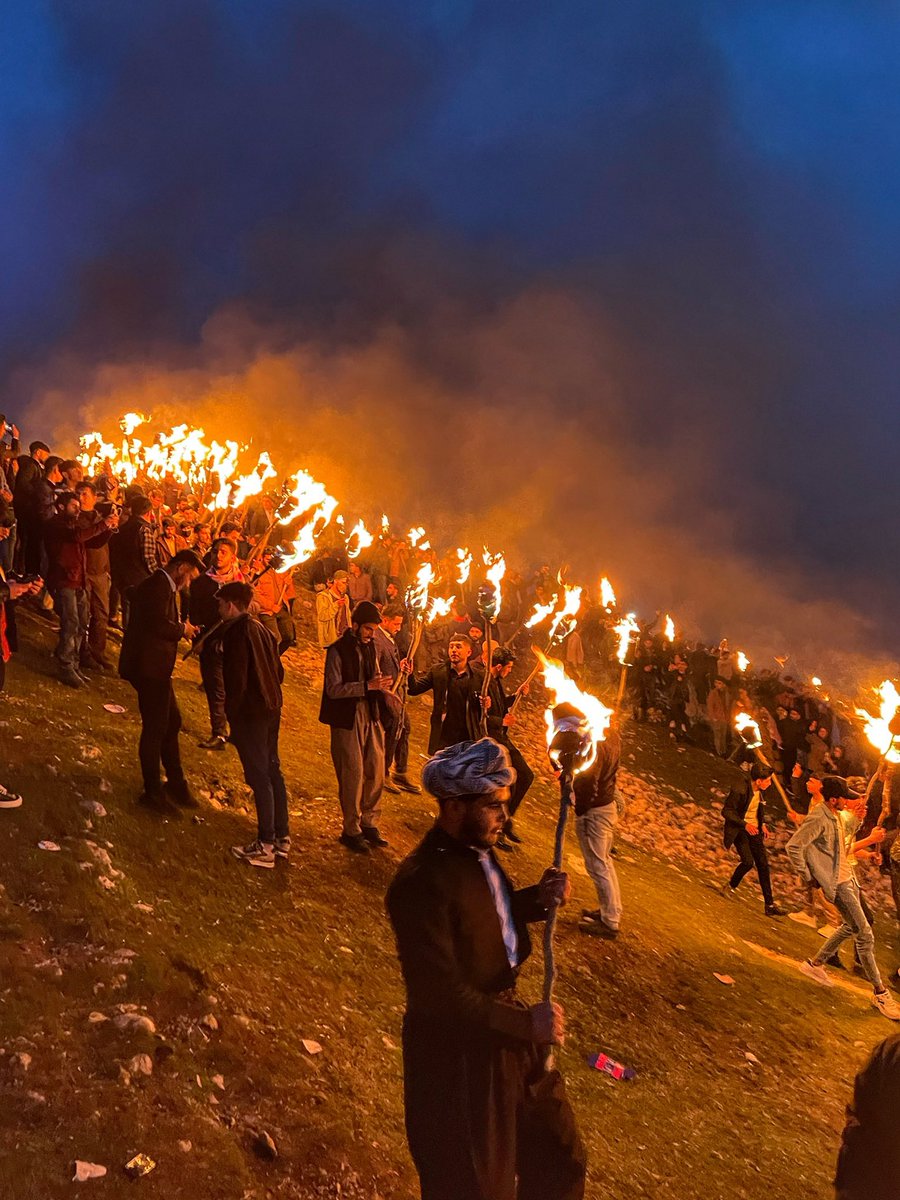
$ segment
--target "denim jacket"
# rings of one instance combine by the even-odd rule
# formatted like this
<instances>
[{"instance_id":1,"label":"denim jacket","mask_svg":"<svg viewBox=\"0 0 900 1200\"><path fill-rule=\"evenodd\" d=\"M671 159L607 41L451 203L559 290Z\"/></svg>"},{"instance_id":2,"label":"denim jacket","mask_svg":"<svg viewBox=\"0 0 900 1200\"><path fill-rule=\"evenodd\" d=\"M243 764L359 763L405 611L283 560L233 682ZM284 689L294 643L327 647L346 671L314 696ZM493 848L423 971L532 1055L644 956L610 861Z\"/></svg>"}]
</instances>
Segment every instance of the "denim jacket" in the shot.
<instances>
[{"instance_id":1,"label":"denim jacket","mask_svg":"<svg viewBox=\"0 0 900 1200\"><path fill-rule=\"evenodd\" d=\"M786 850L793 867L806 881L819 883L828 901L834 901L840 866L841 840L859 825L853 817L850 824L845 824L840 815L832 811L826 803L820 803L806 818L787 843Z\"/></svg>"}]
</instances>

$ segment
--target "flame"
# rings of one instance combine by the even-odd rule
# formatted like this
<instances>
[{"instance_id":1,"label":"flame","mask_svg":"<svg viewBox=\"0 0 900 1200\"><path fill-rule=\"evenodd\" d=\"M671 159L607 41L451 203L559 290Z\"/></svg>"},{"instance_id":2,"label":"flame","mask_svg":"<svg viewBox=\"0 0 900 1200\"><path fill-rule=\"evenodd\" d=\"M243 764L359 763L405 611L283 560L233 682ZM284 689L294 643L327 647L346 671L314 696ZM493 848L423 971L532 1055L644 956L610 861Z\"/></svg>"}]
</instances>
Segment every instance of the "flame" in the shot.
<instances>
[{"instance_id":1,"label":"flame","mask_svg":"<svg viewBox=\"0 0 900 1200\"><path fill-rule=\"evenodd\" d=\"M734 723L736 731L743 736L745 730L751 730L750 737L744 739L749 748L755 748L762 745L762 740L757 722L748 714L744 712L739 712L734 719Z\"/></svg>"},{"instance_id":2,"label":"flame","mask_svg":"<svg viewBox=\"0 0 900 1200\"><path fill-rule=\"evenodd\" d=\"M562 639L568 636L577 625L577 616L581 606L583 589L579 587L571 587L564 585L565 590L563 603L556 613L550 628L548 645L558 638Z\"/></svg>"},{"instance_id":3,"label":"flame","mask_svg":"<svg viewBox=\"0 0 900 1200\"><path fill-rule=\"evenodd\" d=\"M452 596L448 598L438 597L431 597L425 617L425 622L429 624L441 617L449 615L456 597Z\"/></svg>"},{"instance_id":4,"label":"flame","mask_svg":"<svg viewBox=\"0 0 900 1200\"><path fill-rule=\"evenodd\" d=\"M485 546L483 552L483 561L487 568L486 575L486 580L493 585L496 597L495 620L499 617L502 605L502 599L501 582L506 572L506 563L502 552L493 556Z\"/></svg>"},{"instance_id":5,"label":"flame","mask_svg":"<svg viewBox=\"0 0 900 1200\"><path fill-rule=\"evenodd\" d=\"M285 497L278 509L278 519L286 524L303 517L305 522L294 538L287 543L292 549L285 552L284 570L292 569L309 559L315 552L317 539L330 522L339 502L328 493L326 487L302 469L285 488Z\"/></svg>"},{"instance_id":6,"label":"flame","mask_svg":"<svg viewBox=\"0 0 900 1200\"><path fill-rule=\"evenodd\" d=\"M552 615L556 606L557 598L555 595L549 603L544 605L536 604L533 612L526 622L524 627L528 629L535 627Z\"/></svg>"},{"instance_id":7,"label":"flame","mask_svg":"<svg viewBox=\"0 0 900 1200\"><path fill-rule=\"evenodd\" d=\"M414 527L409 530L408 537L410 544L413 548L417 547L420 541L425 538L425 531L423 527ZM421 549L427 548L424 544Z\"/></svg>"},{"instance_id":8,"label":"flame","mask_svg":"<svg viewBox=\"0 0 900 1200\"><path fill-rule=\"evenodd\" d=\"M426 610L429 600L428 591L429 585L434 581L434 570L431 562L425 562L420 567L416 576L416 582L408 586L406 592L406 606L417 618Z\"/></svg>"},{"instance_id":9,"label":"flame","mask_svg":"<svg viewBox=\"0 0 900 1200\"><path fill-rule=\"evenodd\" d=\"M390 529L390 524L388 516L386 514L382 514L381 519L381 526L382 532L386 532Z\"/></svg>"},{"instance_id":10,"label":"flame","mask_svg":"<svg viewBox=\"0 0 900 1200\"><path fill-rule=\"evenodd\" d=\"M603 577L600 582L600 588L601 602L604 608L608 611L616 607L617 603L616 596L608 577Z\"/></svg>"},{"instance_id":11,"label":"flame","mask_svg":"<svg viewBox=\"0 0 900 1200\"><path fill-rule=\"evenodd\" d=\"M457 548L456 553L459 571L457 578L458 583L465 584L469 578L473 561L473 557L468 548Z\"/></svg>"},{"instance_id":12,"label":"flame","mask_svg":"<svg viewBox=\"0 0 900 1200\"><path fill-rule=\"evenodd\" d=\"M374 540L373 536L367 529L362 519L359 519L351 531L347 540L347 550L348 558L354 559L357 558L362 550L372 545Z\"/></svg>"},{"instance_id":13,"label":"flame","mask_svg":"<svg viewBox=\"0 0 900 1200\"><path fill-rule=\"evenodd\" d=\"M892 681L886 679L876 690L880 698L879 715L874 717L868 710L857 708L857 714L863 720L865 735L873 747L892 764L900 763L900 748L895 746L895 736L891 731L890 726L900 708L900 694Z\"/></svg>"},{"instance_id":14,"label":"flame","mask_svg":"<svg viewBox=\"0 0 900 1200\"><path fill-rule=\"evenodd\" d=\"M631 642L633 635L640 632L640 628L633 613L629 613L620 620L613 629L618 638L617 658L621 665L626 666Z\"/></svg>"},{"instance_id":15,"label":"flame","mask_svg":"<svg viewBox=\"0 0 900 1200\"><path fill-rule=\"evenodd\" d=\"M822 680L816 676L814 676L810 679L812 684L817 687L822 687Z\"/></svg>"},{"instance_id":16,"label":"flame","mask_svg":"<svg viewBox=\"0 0 900 1200\"><path fill-rule=\"evenodd\" d=\"M150 418L142 414L131 412L125 414L120 418L118 423L121 430L125 433L126 437L130 437L138 426L147 422Z\"/></svg>"},{"instance_id":17,"label":"flame","mask_svg":"<svg viewBox=\"0 0 900 1200\"><path fill-rule=\"evenodd\" d=\"M738 668L741 672L746 672L750 665L750 661L744 653L743 651L738 651L736 656Z\"/></svg>"},{"instance_id":18,"label":"flame","mask_svg":"<svg viewBox=\"0 0 900 1200\"><path fill-rule=\"evenodd\" d=\"M674 642L675 636L675 625L671 616L667 614L665 620L665 636L670 643Z\"/></svg>"},{"instance_id":19,"label":"flame","mask_svg":"<svg viewBox=\"0 0 900 1200\"><path fill-rule=\"evenodd\" d=\"M557 704L569 703L585 716L589 726L592 742L592 754L580 767L581 772L590 767L596 759L596 748L598 743L604 739L614 712L594 696L581 690L575 682L567 675L561 663L536 650L546 686L553 694L553 700L545 712L548 746L552 741L556 731L552 713Z\"/></svg>"}]
</instances>

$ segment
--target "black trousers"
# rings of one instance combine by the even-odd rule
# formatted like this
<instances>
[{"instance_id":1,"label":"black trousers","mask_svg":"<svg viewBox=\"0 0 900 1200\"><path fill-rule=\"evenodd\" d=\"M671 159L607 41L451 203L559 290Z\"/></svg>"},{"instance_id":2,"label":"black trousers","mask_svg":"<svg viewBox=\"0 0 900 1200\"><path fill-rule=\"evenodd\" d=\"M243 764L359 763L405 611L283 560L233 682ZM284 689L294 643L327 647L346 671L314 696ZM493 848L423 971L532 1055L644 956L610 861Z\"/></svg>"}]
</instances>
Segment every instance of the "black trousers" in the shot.
<instances>
[{"instance_id":1,"label":"black trousers","mask_svg":"<svg viewBox=\"0 0 900 1200\"><path fill-rule=\"evenodd\" d=\"M288 836L288 804L285 784L280 765L278 744L280 725L280 711L273 714L232 722L231 738L240 758L246 782L253 790L258 822L258 839L267 844Z\"/></svg>"},{"instance_id":2,"label":"black trousers","mask_svg":"<svg viewBox=\"0 0 900 1200\"><path fill-rule=\"evenodd\" d=\"M262 614L259 618L261 622L272 634L278 643L278 652L280 656L296 643L296 627L291 613L283 607L277 614Z\"/></svg>"},{"instance_id":3,"label":"black trousers","mask_svg":"<svg viewBox=\"0 0 900 1200\"><path fill-rule=\"evenodd\" d=\"M745 829L741 829L734 843L734 847L741 860L730 879L731 887L736 888L747 873L756 867L759 881L765 904L769 905L773 903L773 899L768 860L762 833L750 836Z\"/></svg>"},{"instance_id":4,"label":"black trousers","mask_svg":"<svg viewBox=\"0 0 900 1200\"><path fill-rule=\"evenodd\" d=\"M142 726L139 744L139 756L145 792L159 791L161 784L161 763L170 784L185 780L181 762L178 735L183 723L171 680L144 679L133 683L137 693Z\"/></svg>"},{"instance_id":5,"label":"black trousers","mask_svg":"<svg viewBox=\"0 0 900 1200\"><path fill-rule=\"evenodd\" d=\"M516 773L516 780L511 792L510 801L508 807L510 818L514 816L521 803L534 781L535 776L521 752L512 742L506 741L506 747L510 755L511 763Z\"/></svg>"},{"instance_id":6,"label":"black trousers","mask_svg":"<svg viewBox=\"0 0 900 1200\"><path fill-rule=\"evenodd\" d=\"M405 1112L408 1143L420 1180L422 1200L583 1200L586 1174L586 1155L559 1072L544 1073L536 1047L485 1031L416 1028L408 1016L403 1035Z\"/></svg>"},{"instance_id":7,"label":"black trousers","mask_svg":"<svg viewBox=\"0 0 900 1200\"><path fill-rule=\"evenodd\" d=\"M225 711L225 691L223 669L223 655L221 642L215 637L206 641L199 654L199 662L201 677L208 705L212 735L226 737L228 732L228 724Z\"/></svg>"}]
</instances>

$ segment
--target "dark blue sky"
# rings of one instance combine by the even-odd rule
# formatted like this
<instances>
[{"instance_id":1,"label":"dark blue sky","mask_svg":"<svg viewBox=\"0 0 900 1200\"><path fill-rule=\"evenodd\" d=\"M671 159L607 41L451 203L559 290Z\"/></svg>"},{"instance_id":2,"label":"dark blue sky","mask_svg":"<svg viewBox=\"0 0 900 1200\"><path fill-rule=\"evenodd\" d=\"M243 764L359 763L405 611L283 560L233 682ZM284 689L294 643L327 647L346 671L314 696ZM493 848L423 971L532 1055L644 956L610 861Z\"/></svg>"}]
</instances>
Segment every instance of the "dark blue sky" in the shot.
<instances>
[{"instance_id":1,"label":"dark blue sky","mask_svg":"<svg viewBox=\"0 0 900 1200\"><path fill-rule=\"evenodd\" d=\"M801 567L810 593L851 601L877 617L884 634L900 591L896 582L898 299L900 264L900 13L880 2L513 2L150 0L141 5L33 0L0 11L0 383L7 412L26 413L44 362L190 360L209 318L231 304L286 341L352 349L388 326L404 329L406 352L447 386L482 393L485 404L545 404L582 423L585 444L611 445L664 496L659 518L719 538L722 553L741 552L762 572ZM564 294L605 349L594 366L567 376L565 330L535 321L535 356L560 367L539 401L528 398L534 366L503 395L486 390L484 359L472 362L472 330L519 296ZM447 337L448 312L464 336Z\"/></svg>"}]
</instances>

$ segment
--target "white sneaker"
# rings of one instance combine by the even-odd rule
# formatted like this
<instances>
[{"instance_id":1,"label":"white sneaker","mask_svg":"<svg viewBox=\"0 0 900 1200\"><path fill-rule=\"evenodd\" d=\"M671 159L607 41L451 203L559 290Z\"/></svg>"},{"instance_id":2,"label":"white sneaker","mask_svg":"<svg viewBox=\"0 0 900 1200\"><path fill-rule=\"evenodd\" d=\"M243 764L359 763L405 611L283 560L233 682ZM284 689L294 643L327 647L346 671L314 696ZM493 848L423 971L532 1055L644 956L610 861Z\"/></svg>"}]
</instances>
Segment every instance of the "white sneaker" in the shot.
<instances>
[{"instance_id":1,"label":"white sneaker","mask_svg":"<svg viewBox=\"0 0 900 1200\"><path fill-rule=\"evenodd\" d=\"M269 869L274 869L275 863L275 852L273 844L263 843L257 840L246 846L232 846L232 852L235 857L253 866Z\"/></svg>"},{"instance_id":2,"label":"white sneaker","mask_svg":"<svg viewBox=\"0 0 900 1200\"><path fill-rule=\"evenodd\" d=\"M0 785L0 808L12 809L21 807L23 800L21 796L6 789L4 786Z\"/></svg>"},{"instance_id":3,"label":"white sneaker","mask_svg":"<svg viewBox=\"0 0 900 1200\"><path fill-rule=\"evenodd\" d=\"M789 918L799 924L815 929L817 925L816 919L804 912L799 911L797 912L790 912L788 915Z\"/></svg>"},{"instance_id":4,"label":"white sneaker","mask_svg":"<svg viewBox=\"0 0 900 1200\"><path fill-rule=\"evenodd\" d=\"M885 992L872 994L872 1005L885 1017L893 1021L900 1021L900 1008L888 990L883 991Z\"/></svg>"},{"instance_id":5,"label":"white sneaker","mask_svg":"<svg viewBox=\"0 0 900 1200\"><path fill-rule=\"evenodd\" d=\"M823 966L814 964L808 960L804 960L800 965L800 971L822 985L829 987L833 987L834 983Z\"/></svg>"}]
</instances>

